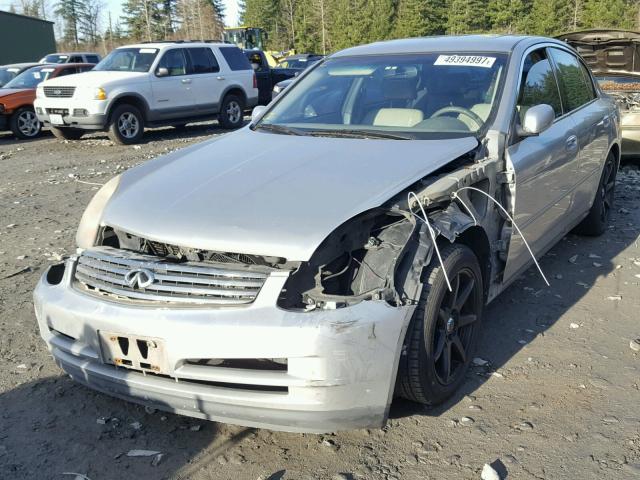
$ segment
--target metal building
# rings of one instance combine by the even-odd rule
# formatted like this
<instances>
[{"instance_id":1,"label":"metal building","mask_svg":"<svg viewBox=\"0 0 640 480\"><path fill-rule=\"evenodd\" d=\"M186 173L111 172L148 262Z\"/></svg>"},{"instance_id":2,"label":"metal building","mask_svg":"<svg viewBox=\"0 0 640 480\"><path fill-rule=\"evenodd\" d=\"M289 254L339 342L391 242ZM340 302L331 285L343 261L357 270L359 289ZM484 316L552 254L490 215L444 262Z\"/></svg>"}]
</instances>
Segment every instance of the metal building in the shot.
<instances>
[{"instance_id":1,"label":"metal building","mask_svg":"<svg viewBox=\"0 0 640 480\"><path fill-rule=\"evenodd\" d=\"M0 65L11 63L28 62L36 62L45 55L56 51L56 47L53 26L53 22L32 17L12 13L0 10Z\"/></svg>"}]
</instances>

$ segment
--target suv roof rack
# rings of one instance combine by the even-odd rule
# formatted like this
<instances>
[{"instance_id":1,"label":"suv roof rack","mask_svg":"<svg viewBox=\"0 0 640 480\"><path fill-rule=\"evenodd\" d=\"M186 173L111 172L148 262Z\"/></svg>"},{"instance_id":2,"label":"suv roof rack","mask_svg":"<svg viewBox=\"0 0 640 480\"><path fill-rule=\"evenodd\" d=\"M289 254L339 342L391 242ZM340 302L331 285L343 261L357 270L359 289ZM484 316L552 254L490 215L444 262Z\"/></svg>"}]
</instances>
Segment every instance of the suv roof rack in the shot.
<instances>
[{"instance_id":1,"label":"suv roof rack","mask_svg":"<svg viewBox=\"0 0 640 480\"><path fill-rule=\"evenodd\" d=\"M196 39L189 39L185 40L168 40L148 41L138 42L141 44L151 44L164 43L168 44L197 43L225 43L221 40L209 39L202 40Z\"/></svg>"}]
</instances>

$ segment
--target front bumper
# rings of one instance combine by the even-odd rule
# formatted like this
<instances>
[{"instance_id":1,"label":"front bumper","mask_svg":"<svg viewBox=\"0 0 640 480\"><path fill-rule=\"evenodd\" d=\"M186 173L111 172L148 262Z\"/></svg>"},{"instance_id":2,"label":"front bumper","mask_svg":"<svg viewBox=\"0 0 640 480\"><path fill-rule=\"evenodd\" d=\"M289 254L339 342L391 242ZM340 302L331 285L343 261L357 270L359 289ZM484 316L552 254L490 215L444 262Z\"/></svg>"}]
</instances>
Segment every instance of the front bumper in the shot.
<instances>
[{"instance_id":1,"label":"front bumper","mask_svg":"<svg viewBox=\"0 0 640 480\"><path fill-rule=\"evenodd\" d=\"M70 127L91 130L105 130L107 122L107 101L86 100L82 101L74 99L54 98L37 98L34 103L34 107L38 118L44 125L60 128ZM50 117L52 113L57 113L62 114L64 124L52 124Z\"/></svg>"},{"instance_id":2,"label":"front bumper","mask_svg":"<svg viewBox=\"0 0 640 480\"><path fill-rule=\"evenodd\" d=\"M34 293L35 307L41 334L58 365L75 380L89 387L117 397L185 415L247 426L299 432L327 432L384 425L391 401L402 342L413 307L394 308L381 301L363 302L348 308L308 312L285 311L274 306L287 276L273 275L268 278L255 301L248 306L220 308L153 308L129 305L96 298L73 288L72 281L75 259L67 260L63 280L56 285L50 283L45 272ZM169 371L167 376L141 373L103 363L98 331L161 338L164 342ZM287 358L287 370L279 371L193 365L190 359L254 359L259 358Z\"/></svg>"}]
</instances>

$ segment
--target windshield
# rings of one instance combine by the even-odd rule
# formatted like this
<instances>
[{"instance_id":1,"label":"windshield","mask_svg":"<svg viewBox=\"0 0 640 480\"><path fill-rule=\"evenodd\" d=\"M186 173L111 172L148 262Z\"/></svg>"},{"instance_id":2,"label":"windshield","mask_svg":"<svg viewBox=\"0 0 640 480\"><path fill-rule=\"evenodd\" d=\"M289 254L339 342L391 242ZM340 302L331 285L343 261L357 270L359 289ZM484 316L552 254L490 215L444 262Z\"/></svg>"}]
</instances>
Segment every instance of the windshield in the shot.
<instances>
[{"instance_id":1,"label":"windshield","mask_svg":"<svg viewBox=\"0 0 640 480\"><path fill-rule=\"evenodd\" d=\"M131 72L148 72L157 56L158 50L154 48L120 48L113 51L95 66L94 71L108 71Z\"/></svg>"},{"instance_id":2,"label":"windshield","mask_svg":"<svg viewBox=\"0 0 640 480\"><path fill-rule=\"evenodd\" d=\"M316 63L321 59L318 58L296 58L292 59L286 59L278 63L276 68L304 69Z\"/></svg>"},{"instance_id":3,"label":"windshield","mask_svg":"<svg viewBox=\"0 0 640 480\"><path fill-rule=\"evenodd\" d=\"M68 61L69 55L63 54L51 54L44 57L44 58L40 60L40 63L59 64L65 63Z\"/></svg>"},{"instance_id":4,"label":"windshield","mask_svg":"<svg viewBox=\"0 0 640 480\"><path fill-rule=\"evenodd\" d=\"M377 137L407 139L446 138L471 135L481 129L494 109L504 74L506 58L505 54L489 54L485 55L458 53L454 54L407 54L333 58L316 67L292 86L255 127L279 133L339 136Z\"/></svg>"},{"instance_id":5,"label":"windshield","mask_svg":"<svg viewBox=\"0 0 640 480\"><path fill-rule=\"evenodd\" d=\"M4 86L4 88L20 89L25 88L35 88L43 81L48 79L55 70L54 67L34 67L27 70L18 75Z\"/></svg>"},{"instance_id":6,"label":"windshield","mask_svg":"<svg viewBox=\"0 0 640 480\"><path fill-rule=\"evenodd\" d=\"M0 88L16 76L19 71L19 69L15 67L2 67L4 68L0 68Z\"/></svg>"}]
</instances>

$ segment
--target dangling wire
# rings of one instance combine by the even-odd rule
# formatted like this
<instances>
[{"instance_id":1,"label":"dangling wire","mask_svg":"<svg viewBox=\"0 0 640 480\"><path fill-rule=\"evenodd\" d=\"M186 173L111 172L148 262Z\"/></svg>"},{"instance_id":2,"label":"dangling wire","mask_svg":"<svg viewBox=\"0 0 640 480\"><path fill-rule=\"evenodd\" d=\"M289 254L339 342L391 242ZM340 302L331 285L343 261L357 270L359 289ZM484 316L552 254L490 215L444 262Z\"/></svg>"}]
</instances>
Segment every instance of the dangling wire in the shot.
<instances>
[{"instance_id":1,"label":"dangling wire","mask_svg":"<svg viewBox=\"0 0 640 480\"><path fill-rule=\"evenodd\" d=\"M487 193L475 187L462 187L453 193L453 197L459 200L471 216L476 224L477 226L477 222L469 207L465 204L457 194L463 190L472 190L481 193L492 201L509 219L521 237L535 264L539 272L548 287L550 284L547 279L532 251L522 232L506 209L493 197Z\"/></svg>"},{"instance_id":2,"label":"dangling wire","mask_svg":"<svg viewBox=\"0 0 640 480\"><path fill-rule=\"evenodd\" d=\"M436 237L435 233L429 221L426 213L419 199L415 193L411 191L408 193L408 197L407 199L410 212L411 210L411 197L413 196L421 211L424 218L414 213L415 216L421 220L427 225L433 244L435 250L443 272L449 291L452 292L451 284L448 276L437 244Z\"/></svg>"}]
</instances>

